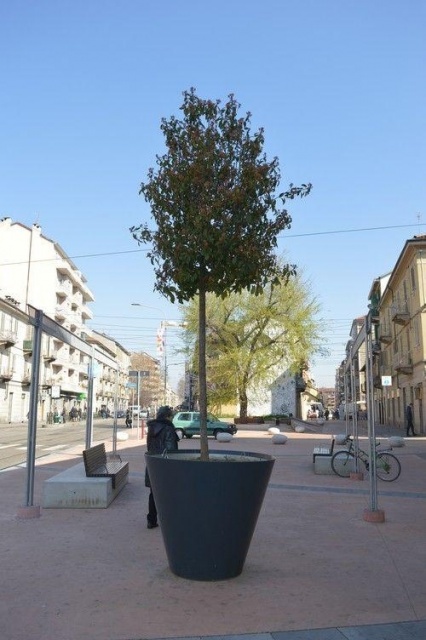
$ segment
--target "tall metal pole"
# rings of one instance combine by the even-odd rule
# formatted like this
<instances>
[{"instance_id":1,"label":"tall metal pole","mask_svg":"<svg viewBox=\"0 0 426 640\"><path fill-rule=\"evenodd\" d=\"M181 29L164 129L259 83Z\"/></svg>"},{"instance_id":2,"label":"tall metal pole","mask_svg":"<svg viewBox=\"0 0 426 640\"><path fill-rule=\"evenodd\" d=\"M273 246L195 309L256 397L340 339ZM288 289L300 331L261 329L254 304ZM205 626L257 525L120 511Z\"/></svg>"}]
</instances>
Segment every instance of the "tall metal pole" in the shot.
<instances>
[{"instance_id":1,"label":"tall metal pole","mask_svg":"<svg viewBox=\"0 0 426 640\"><path fill-rule=\"evenodd\" d=\"M370 476L370 507L372 511L378 510L377 489L376 462L376 449L375 426L373 391L372 360L372 345L371 322L371 317L369 313L366 319L367 323L366 342L366 390L368 413L369 458L370 458L369 470Z\"/></svg>"},{"instance_id":2,"label":"tall metal pole","mask_svg":"<svg viewBox=\"0 0 426 640\"><path fill-rule=\"evenodd\" d=\"M366 364L366 383L368 419L369 453L370 507L364 510L364 520L370 522L379 523L385 521L385 515L384 511L379 509L378 505L377 490L376 461L375 417L374 412L373 384L372 353L372 326L371 311L366 318L366 347L367 351Z\"/></svg>"},{"instance_id":3,"label":"tall metal pole","mask_svg":"<svg viewBox=\"0 0 426 640\"><path fill-rule=\"evenodd\" d=\"M359 473L359 461L358 457L359 447L358 431L357 412L355 381L354 364L353 342L350 349L350 356L351 360L350 365L350 372L351 394L352 415L353 431L354 448L355 460L355 473Z\"/></svg>"},{"instance_id":4,"label":"tall metal pole","mask_svg":"<svg viewBox=\"0 0 426 640\"><path fill-rule=\"evenodd\" d=\"M43 312L36 309L33 336L33 348L31 384L30 402L28 431L27 454L27 471L25 501L25 506L29 507L33 506L34 492L35 459L36 445L37 417L37 405L39 393L39 381L42 332Z\"/></svg>"},{"instance_id":5,"label":"tall metal pole","mask_svg":"<svg viewBox=\"0 0 426 640\"><path fill-rule=\"evenodd\" d=\"M114 398L114 410L113 433L113 454L116 454L117 446L117 419L118 401L119 379L119 372L118 368L115 372Z\"/></svg>"},{"instance_id":6,"label":"tall metal pole","mask_svg":"<svg viewBox=\"0 0 426 640\"><path fill-rule=\"evenodd\" d=\"M349 371L349 375L347 370L345 370L344 375L344 395L345 417L345 424L346 436L348 436L350 431L349 427L348 406L348 374L350 377L350 373ZM349 357L351 358L351 350L350 353ZM350 359L350 367L352 361Z\"/></svg>"},{"instance_id":7,"label":"tall metal pole","mask_svg":"<svg viewBox=\"0 0 426 640\"><path fill-rule=\"evenodd\" d=\"M137 425L137 438L138 440L140 436L139 432L140 426L140 413L141 409L140 396L140 372L138 369L137 374Z\"/></svg>"},{"instance_id":8,"label":"tall metal pole","mask_svg":"<svg viewBox=\"0 0 426 640\"><path fill-rule=\"evenodd\" d=\"M88 372L88 401L87 405L86 428L86 449L91 448L93 441L93 430L94 392L94 371L95 367L94 352L94 347L92 347L92 352L89 357Z\"/></svg>"}]
</instances>

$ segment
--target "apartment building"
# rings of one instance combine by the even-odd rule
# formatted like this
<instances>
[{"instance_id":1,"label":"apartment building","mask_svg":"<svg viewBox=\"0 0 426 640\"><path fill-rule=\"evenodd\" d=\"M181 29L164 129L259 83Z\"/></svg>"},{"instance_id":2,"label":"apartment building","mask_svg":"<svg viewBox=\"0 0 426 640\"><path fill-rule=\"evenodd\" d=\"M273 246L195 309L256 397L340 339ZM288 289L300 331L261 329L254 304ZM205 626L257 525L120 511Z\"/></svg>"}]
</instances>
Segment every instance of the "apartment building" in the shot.
<instances>
[{"instance_id":1,"label":"apartment building","mask_svg":"<svg viewBox=\"0 0 426 640\"><path fill-rule=\"evenodd\" d=\"M33 351L33 329L29 322L27 313L30 306L40 310L73 335L85 339L93 333L86 326L86 321L94 316L87 305L95 300L83 275L58 244L43 235L39 225L27 226L4 217L0 222L0 253L2 257L0 268L0 324L0 422L25 421L28 413ZM50 421L55 413L67 415L73 405L85 412L89 357L64 340L43 334L41 356L38 407L38 418L42 421ZM130 359L127 352L117 344L113 352L123 376L127 376ZM105 395L103 387L95 400L95 404L111 403L111 395Z\"/></svg>"},{"instance_id":2,"label":"apartment building","mask_svg":"<svg viewBox=\"0 0 426 640\"><path fill-rule=\"evenodd\" d=\"M96 346L98 350L113 358L117 365L116 370L105 364L99 363L96 369L94 377L94 384L95 404L94 408L97 413L107 410L111 412L115 409L126 409L128 405L128 401L129 391L127 386L128 380L128 375L131 362L131 353L119 344L115 339L97 331L91 329L84 337L87 343Z\"/></svg>"},{"instance_id":3,"label":"apartment building","mask_svg":"<svg viewBox=\"0 0 426 640\"><path fill-rule=\"evenodd\" d=\"M0 422L25 422L29 407L29 391L31 379L31 366L23 355L23 342L26 338L28 329L28 316L20 310L14 299L6 300L0 298Z\"/></svg>"},{"instance_id":4,"label":"apartment building","mask_svg":"<svg viewBox=\"0 0 426 640\"><path fill-rule=\"evenodd\" d=\"M417 236L407 240L383 291L378 306L377 337L380 343L380 354L378 367L375 371L376 376L391 376L391 385L379 386L379 381L376 377L377 385L375 395L375 402L378 412L384 423L404 425L406 406L412 401L414 408L416 431L424 433L425 406L426 320L426 236Z\"/></svg>"},{"instance_id":5,"label":"apartment building","mask_svg":"<svg viewBox=\"0 0 426 640\"><path fill-rule=\"evenodd\" d=\"M405 427L405 412L408 404L413 403L415 430L419 433L426 433L426 380L426 236L417 236L407 240L391 272L374 280L369 295L369 305L368 318L371 325L371 391L375 413L375 420L379 423ZM356 381L356 393L365 391L366 379L362 380L361 376L366 367L366 354L365 343L357 349L360 355L358 371L354 373ZM342 384L342 375L348 374L350 354L347 350L346 359L340 368L336 378L336 386L341 394ZM361 328L365 331L366 315ZM348 384L345 379L343 385L348 389Z\"/></svg>"}]
</instances>

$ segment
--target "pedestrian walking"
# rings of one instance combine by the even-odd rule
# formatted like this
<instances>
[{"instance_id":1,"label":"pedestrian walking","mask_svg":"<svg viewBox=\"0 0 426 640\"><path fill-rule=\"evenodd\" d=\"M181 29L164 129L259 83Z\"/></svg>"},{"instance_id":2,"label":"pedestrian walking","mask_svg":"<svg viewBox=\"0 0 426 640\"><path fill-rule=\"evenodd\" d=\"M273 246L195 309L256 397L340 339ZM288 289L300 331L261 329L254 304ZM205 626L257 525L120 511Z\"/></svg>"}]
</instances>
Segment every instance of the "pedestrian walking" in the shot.
<instances>
[{"instance_id":1,"label":"pedestrian walking","mask_svg":"<svg viewBox=\"0 0 426 640\"><path fill-rule=\"evenodd\" d=\"M125 417L125 422L126 428L131 428L132 426L132 414L130 410L131 409L127 409Z\"/></svg>"},{"instance_id":2,"label":"pedestrian walking","mask_svg":"<svg viewBox=\"0 0 426 640\"><path fill-rule=\"evenodd\" d=\"M406 434L408 438L410 435L410 430L412 436L418 435L414 432L414 422L413 407L413 403L411 403L407 406L406 411L406 425L407 427Z\"/></svg>"},{"instance_id":3,"label":"pedestrian walking","mask_svg":"<svg viewBox=\"0 0 426 640\"><path fill-rule=\"evenodd\" d=\"M178 442L179 440L172 422L173 410L170 406L163 406L159 408L155 419L148 420L147 424L148 428L147 439L147 451L150 453L162 453L165 451L174 451L178 450ZM151 486L148 470L146 468L145 475L145 486L150 488L147 519L147 528L151 529L158 526L158 515L154 497Z\"/></svg>"}]
</instances>

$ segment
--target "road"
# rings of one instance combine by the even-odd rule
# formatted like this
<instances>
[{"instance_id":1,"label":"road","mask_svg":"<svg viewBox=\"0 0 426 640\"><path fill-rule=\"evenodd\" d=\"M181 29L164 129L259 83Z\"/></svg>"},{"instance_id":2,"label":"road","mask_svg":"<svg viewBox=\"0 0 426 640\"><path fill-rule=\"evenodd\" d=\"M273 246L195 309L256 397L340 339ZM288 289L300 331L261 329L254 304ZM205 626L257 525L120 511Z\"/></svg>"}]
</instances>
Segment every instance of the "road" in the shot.
<instances>
[{"instance_id":1,"label":"road","mask_svg":"<svg viewBox=\"0 0 426 640\"><path fill-rule=\"evenodd\" d=\"M36 458L46 456L55 451L60 451L74 446L81 445L81 450L85 449L85 441L86 425L84 421L78 422L68 422L64 424L51 424L41 427L37 426L36 443ZM28 424L0 424L0 471L26 462L27 456ZM112 437L113 419L96 419L93 425L93 440L106 441ZM124 419L118 419L118 426L120 430L125 428Z\"/></svg>"}]
</instances>

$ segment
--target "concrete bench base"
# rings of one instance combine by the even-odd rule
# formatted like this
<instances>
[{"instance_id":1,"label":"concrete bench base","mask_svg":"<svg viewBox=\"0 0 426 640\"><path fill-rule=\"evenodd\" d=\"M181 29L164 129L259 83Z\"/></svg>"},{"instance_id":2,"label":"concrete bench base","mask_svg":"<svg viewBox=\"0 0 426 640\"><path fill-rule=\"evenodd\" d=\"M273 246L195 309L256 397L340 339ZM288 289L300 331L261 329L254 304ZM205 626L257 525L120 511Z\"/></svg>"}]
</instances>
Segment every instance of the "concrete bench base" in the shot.
<instances>
[{"instance_id":1,"label":"concrete bench base","mask_svg":"<svg viewBox=\"0 0 426 640\"><path fill-rule=\"evenodd\" d=\"M335 475L331 465L332 455L328 456L316 456L314 466L314 473L320 475ZM344 460L336 460L335 464L340 465L342 473L348 478L355 470L355 464L354 460L348 460L345 465Z\"/></svg>"},{"instance_id":2,"label":"concrete bench base","mask_svg":"<svg viewBox=\"0 0 426 640\"><path fill-rule=\"evenodd\" d=\"M128 482L128 478L127 474L123 479L121 483L114 489L112 487L112 479L109 477L94 477L88 478L85 473L84 464L80 463L52 477L44 482L43 489L42 506L45 508L107 508Z\"/></svg>"},{"instance_id":3,"label":"concrete bench base","mask_svg":"<svg viewBox=\"0 0 426 640\"><path fill-rule=\"evenodd\" d=\"M332 457L331 455L315 455L314 469L314 473L318 475L334 475L331 465L331 461Z\"/></svg>"}]
</instances>

